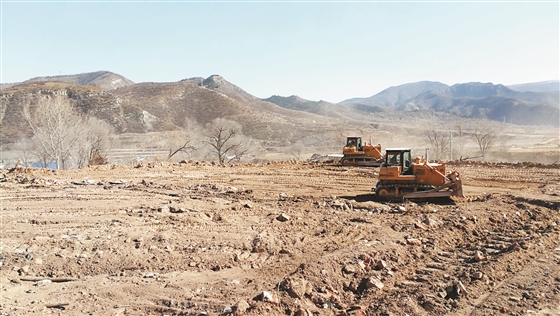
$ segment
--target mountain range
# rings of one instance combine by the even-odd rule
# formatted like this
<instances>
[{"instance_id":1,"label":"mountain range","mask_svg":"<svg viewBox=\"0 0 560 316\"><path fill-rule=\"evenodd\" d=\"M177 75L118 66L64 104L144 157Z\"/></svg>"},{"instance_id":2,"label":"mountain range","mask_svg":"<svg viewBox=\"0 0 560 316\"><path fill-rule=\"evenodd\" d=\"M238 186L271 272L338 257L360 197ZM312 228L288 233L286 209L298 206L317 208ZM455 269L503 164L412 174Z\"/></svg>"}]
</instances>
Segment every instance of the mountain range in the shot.
<instances>
[{"instance_id":1,"label":"mountain range","mask_svg":"<svg viewBox=\"0 0 560 316\"><path fill-rule=\"evenodd\" d=\"M309 101L296 96L274 96L264 99L257 98L217 74L207 78L195 77L168 83L135 83L120 75L105 70L83 74L32 78L20 83L2 84L0 115L2 131L2 143L9 143L30 132L22 113L32 113L42 98L49 96L61 96L72 101L84 115L92 115L112 124L119 133L139 133L174 130L183 126L186 121L193 121L202 126L220 116L239 122L243 127L243 133L250 137L275 144L292 143L323 134L346 129L350 126L372 125L371 120L377 116L398 115L405 113L417 114L426 111L442 113L456 117L485 119L521 125L538 125L559 126L559 81L552 81L505 86L500 84L472 82L447 85L439 82L425 81L405 84L388 88L368 98L352 98L336 104L323 101Z\"/></svg>"},{"instance_id":2,"label":"mountain range","mask_svg":"<svg viewBox=\"0 0 560 316\"><path fill-rule=\"evenodd\" d=\"M443 111L466 117L501 121L521 125L546 125L559 126L559 81L553 81L516 85L509 87L499 84L474 82L457 84L450 86L438 82L422 81L424 82L411 83L389 88L369 98L356 98L343 101L340 104L364 104L370 106L379 106L396 111L432 110Z\"/></svg>"}]
</instances>

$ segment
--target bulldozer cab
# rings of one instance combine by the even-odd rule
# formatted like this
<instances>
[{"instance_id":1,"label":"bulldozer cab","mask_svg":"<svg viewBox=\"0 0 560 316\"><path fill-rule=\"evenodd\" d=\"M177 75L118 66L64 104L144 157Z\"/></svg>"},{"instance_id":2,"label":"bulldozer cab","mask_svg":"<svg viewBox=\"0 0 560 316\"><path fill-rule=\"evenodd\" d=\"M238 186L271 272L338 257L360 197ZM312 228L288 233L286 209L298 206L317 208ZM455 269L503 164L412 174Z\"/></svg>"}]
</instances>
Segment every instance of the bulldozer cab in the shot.
<instances>
[{"instance_id":1,"label":"bulldozer cab","mask_svg":"<svg viewBox=\"0 0 560 316\"><path fill-rule=\"evenodd\" d=\"M347 142L346 147L356 147L357 152L358 151L362 151L362 142L361 137L347 137Z\"/></svg>"},{"instance_id":2,"label":"bulldozer cab","mask_svg":"<svg viewBox=\"0 0 560 316\"><path fill-rule=\"evenodd\" d=\"M386 149L386 157L385 166L400 166L403 174L412 174L411 161L411 149L405 148L396 148L392 149Z\"/></svg>"}]
</instances>

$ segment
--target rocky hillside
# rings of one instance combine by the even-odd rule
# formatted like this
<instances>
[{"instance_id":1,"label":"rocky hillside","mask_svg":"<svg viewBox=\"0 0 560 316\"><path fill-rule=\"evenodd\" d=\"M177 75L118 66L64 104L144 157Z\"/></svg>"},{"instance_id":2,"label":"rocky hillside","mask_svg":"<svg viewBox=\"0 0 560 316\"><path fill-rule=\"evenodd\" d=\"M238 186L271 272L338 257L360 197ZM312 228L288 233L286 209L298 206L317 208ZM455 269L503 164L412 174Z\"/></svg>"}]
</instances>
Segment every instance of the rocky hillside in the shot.
<instances>
[{"instance_id":1,"label":"rocky hillside","mask_svg":"<svg viewBox=\"0 0 560 316\"><path fill-rule=\"evenodd\" d=\"M175 130L184 127L186 121L194 122L202 127L216 118L224 118L236 121L242 125L244 134L253 139L288 143L317 134L321 135L329 132L337 122L333 120L328 124L324 122L321 117L315 114L286 109L254 97L228 82L220 76L212 76L202 81L194 79L171 83L144 83L129 85L107 91L91 84L86 85L51 81L32 81L3 89L0 95L2 102L0 110L0 119L3 135L2 142L6 143L13 142L31 132L23 113L34 113L38 103L45 98L62 97L73 103L81 114L94 116L111 124L120 133L139 133ZM90 83L96 80L93 75L78 77L90 79Z\"/></svg>"},{"instance_id":2,"label":"rocky hillside","mask_svg":"<svg viewBox=\"0 0 560 316\"><path fill-rule=\"evenodd\" d=\"M328 128L317 115L306 113L301 113L279 107L274 104L261 100L248 94L219 76L212 76L204 80L202 87L187 81L175 83L144 83L116 90L112 93L118 97L122 104L135 109L141 109L153 116L149 129L155 131L175 129L183 126L186 120L193 120L202 126L219 117L226 118L236 121L242 125L244 134L253 138L262 140L287 141L292 141L309 134L325 132ZM141 117L134 122L141 123L146 120Z\"/></svg>"},{"instance_id":3,"label":"rocky hillside","mask_svg":"<svg viewBox=\"0 0 560 316\"><path fill-rule=\"evenodd\" d=\"M55 76L37 77L24 81L23 83L52 82L61 82L80 85L89 85L98 87L104 90L112 90L127 86L134 85L134 82L120 75L107 71L98 71L96 72L79 74L75 75L63 75ZM3 85L3 89L14 85L16 84L9 84L7 85Z\"/></svg>"},{"instance_id":4,"label":"rocky hillside","mask_svg":"<svg viewBox=\"0 0 560 316\"><path fill-rule=\"evenodd\" d=\"M38 103L47 98L61 97L70 100L80 114L88 116L91 115L110 123L115 127L117 131L122 131L126 130L128 124L126 118L127 117L121 114L126 113L115 96L101 88L89 85L81 85L58 82L34 82L16 85L1 91L0 96L1 101L0 108L0 123L2 127L2 143L12 143L27 135L31 135L31 131L23 113L34 115Z\"/></svg>"}]
</instances>

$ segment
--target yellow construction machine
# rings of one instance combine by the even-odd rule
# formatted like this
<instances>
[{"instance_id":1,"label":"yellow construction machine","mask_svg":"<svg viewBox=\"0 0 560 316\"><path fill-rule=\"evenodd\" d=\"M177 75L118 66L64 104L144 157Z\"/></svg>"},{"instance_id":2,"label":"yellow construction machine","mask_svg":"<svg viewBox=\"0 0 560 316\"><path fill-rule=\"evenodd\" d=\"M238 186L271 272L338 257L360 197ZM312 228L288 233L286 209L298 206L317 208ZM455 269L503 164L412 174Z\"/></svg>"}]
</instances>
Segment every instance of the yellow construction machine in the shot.
<instances>
[{"instance_id":1,"label":"yellow construction machine","mask_svg":"<svg viewBox=\"0 0 560 316\"><path fill-rule=\"evenodd\" d=\"M341 165L346 166L371 166L376 167L381 166L384 160L384 157L381 151L381 145L379 144L374 146L370 143L364 142L362 145L362 141L361 137L347 137L347 143L343 150L343 156L340 161Z\"/></svg>"},{"instance_id":2,"label":"yellow construction machine","mask_svg":"<svg viewBox=\"0 0 560 316\"><path fill-rule=\"evenodd\" d=\"M425 159L421 158L412 159L410 148L392 148L386 150L385 160L379 171L379 179L374 190L377 197L382 200L426 198L441 197L464 197L462 189L462 184L459 172L455 171L445 175L445 162L429 162Z\"/></svg>"}]
</instances>

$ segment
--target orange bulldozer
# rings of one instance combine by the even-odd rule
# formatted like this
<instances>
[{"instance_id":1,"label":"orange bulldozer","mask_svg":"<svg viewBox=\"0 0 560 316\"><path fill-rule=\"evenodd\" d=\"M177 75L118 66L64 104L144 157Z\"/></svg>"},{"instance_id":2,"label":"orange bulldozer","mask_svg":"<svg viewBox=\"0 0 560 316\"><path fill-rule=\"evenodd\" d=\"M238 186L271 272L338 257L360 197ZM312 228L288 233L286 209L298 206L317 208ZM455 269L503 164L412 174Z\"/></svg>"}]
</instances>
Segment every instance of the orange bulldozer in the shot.
<instances>
[{"instance_id":1,"label":"orange bulldozer","mask_svg":"<svg viewBox=\"0 0 560 316\"><path fill-rule=\"evenodd\" d=\"M362 145L362 141L361 137L347 137L347 143L343 150L343 156L340 161L341 165L346 166L366 166L379 167L384 161L384 156L381 151L381 144L375 145L365 142Z\"/></svg>"},{"instance_id":2,"label":"orange bulldozer","mask_svg":"<svg viewBox=\"0 0 560 316\"><path fill-rule=\"evenodd\" d=\"M462 187L462 182L458 172L454 171L446 175L445 162L429 162L425 159L419 158L411 159L411 149L407 148L392 148L386 150L386 155L385 160L379 171L379 179L376 186L373 190L378 198L382 200L445 197L455 196L464 198Z\"/></svg>"}]
</instances>

